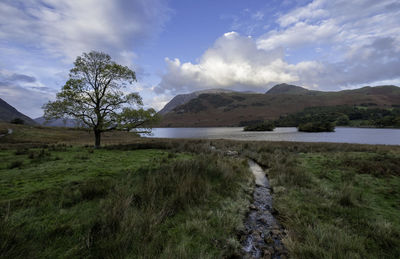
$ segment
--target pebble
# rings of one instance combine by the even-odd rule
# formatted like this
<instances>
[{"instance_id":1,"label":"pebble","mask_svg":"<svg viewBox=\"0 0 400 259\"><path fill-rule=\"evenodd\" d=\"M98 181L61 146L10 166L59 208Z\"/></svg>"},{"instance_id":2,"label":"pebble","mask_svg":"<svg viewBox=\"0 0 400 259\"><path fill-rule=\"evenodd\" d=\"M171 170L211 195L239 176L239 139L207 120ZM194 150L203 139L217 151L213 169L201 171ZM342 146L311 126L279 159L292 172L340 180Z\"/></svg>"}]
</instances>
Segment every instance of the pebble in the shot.
<instances>
[{"instance_id":1,"label":"pebble","mask_svg":"<svg viewBox=\"0 0 400 259\"><path fill-rule=\"evenodd\" d=\"M271 251L265 250L263 252L263 257L261 258L266 259L271 259L272 257L271 253L269 252Z\"/></svg>"},{"instance_id":2,"label":"pebble","mask_svg":"<svg viewBox=\"0 0 400 259\"><path fill-rule=\"evenodd\" d=\"M225 154L228 156L237 156L238 154L238 152L236 151L232 151L228 150L228 152L227 150Z\"/></svg>"}]
</instances>

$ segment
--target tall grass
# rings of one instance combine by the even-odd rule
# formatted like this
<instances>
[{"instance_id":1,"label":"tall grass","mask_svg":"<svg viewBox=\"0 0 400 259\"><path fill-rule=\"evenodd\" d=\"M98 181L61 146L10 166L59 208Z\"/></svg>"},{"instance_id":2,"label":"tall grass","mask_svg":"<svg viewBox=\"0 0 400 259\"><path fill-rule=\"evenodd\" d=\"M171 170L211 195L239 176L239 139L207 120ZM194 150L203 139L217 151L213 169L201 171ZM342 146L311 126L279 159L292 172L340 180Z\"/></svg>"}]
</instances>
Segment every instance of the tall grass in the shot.
<instances>
[{"instance_id":1,"label":"tall grass","mask_svg":"<svg viewBox=\"0 0 400 259\"><path fill-rule=\"evenodd\" d=\"M241 200L241 204L233 204L225 205L221 204L223 199L235 198L236 193L242 184L239 179L246 182L246 176L237 168L235 169L224 161L209 157L199 157L192 160L181 161L180 163L170 163L162 165L161 168L151 169L144 168L133 174L127 175L122 184L116 185L109 199L105 200L103 206L104 215L98 228L98 236L93 241L93 249L98 255L123 253L121 254L149 258L162 257L169 258L174 257L178 254L185 258L193 258L201 254L207 257L216 257L238 253L239 245L228 246L229 240L235 238L235 229L240 226L244 211L239 205L246 203L245 199Z\"/></svg>"},{"instance_id":2,"label":"tall grass","mask_svg":"<svg viewBox=\"0 0 400 259\"><path fill-rule=\"evenodd\" d=\"M273 190L275 211L279 220L287 230L289 234L284 242L293 258L400 258L400 209L398 201L400 200L400 180L399 173L400 147L390 146L324 143L259 142L246 142L223 140L205 140L200 142L199 147L216 146L218 150L236 150L243 156L252 158L265 168L270 180ZM185 145L181 142L179 148L185 149ZM190 140L185 143L196 143ZM193 146L187 150L194 150Z\"/></svg>"},{"instance_id":3,"label":"tall grass","mask_svg":"<svg viewBox=\"0 0 400 259\"><path fill-rule=\"evenodd\" d=\"M340 146L310 145L310 149L305 149L309 144L298 145L294 144L288 149L284 143L281 148L271 149L271 145L266 145L257 149L253 146L245 153L268 168L268 172L274 192L274 205L280 220L289 231L289 237L284 241L292 257L297 258L398 258L400 254L400 208L398 204L400 197L400 179L396 165L400 159L400 153L398 148L349 145L342 150Z\"/></svg>"},{"instance_id":4,"label":"tall grass","mask_svg":"<svg viewBox=\"0 0 400 259\"><path fill-rule=\"evenodd\" d=\"M17 129L13 135L0 139L0 171L1 175L0 228L0 257L72 257L177 258L215 258L239 256L240 246L236 237L242 227L242 221L251 197L251 184L247 167L241 158L226 158L222 156L228 150L237 151L241 157L251 157L266 169L273 191L276 215L289 233L284 241L292 258L400 258L400 176L399 171L400 147L387 146L322 143L270 142L247 142L224 140L170 140L130 138L127 145L121 145L126 135L109 136L106 148L93 151L83 139L72 139L81 132L35 128L31 133L26 126ZM88 147L69 147L70 143L84 145ZM164 151L152 152L153 147ZM22 136L23 143L17 141Z\"/></svg>"},{"instance_id":5,"label":"tall grass","mask_svg":"<svg viewBox=\"0 0 400 259\"><path fill-rule=\"evenodd\" d=\"M153 159L149 164L138 169L128 170L113 178L92 178L69 183L63 186L54 186L31 194L23 199L0 203L2 210L0 217L0 257L16 258L21 257L68 257L157 258L192 258L196 257L209 258L218 258L240 255L240 246L236 237L239 229L243 228L242 223L248 206L252 184L245 160L237 160L211 155L189 155L177 156L172 154ZM72 155L73 159L77 161L81 158Z\"/></svg>"}]
</instances>

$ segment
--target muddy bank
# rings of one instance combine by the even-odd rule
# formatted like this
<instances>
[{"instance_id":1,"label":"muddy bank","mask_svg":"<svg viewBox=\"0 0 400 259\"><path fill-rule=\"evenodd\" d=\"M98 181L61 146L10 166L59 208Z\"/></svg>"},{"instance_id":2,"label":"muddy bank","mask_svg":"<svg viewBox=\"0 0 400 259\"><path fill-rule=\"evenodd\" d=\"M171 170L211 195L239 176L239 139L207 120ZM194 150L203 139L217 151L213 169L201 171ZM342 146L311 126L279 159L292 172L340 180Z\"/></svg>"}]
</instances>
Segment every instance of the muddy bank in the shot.
<instances>
[{"instance_id":1,"label":"muddy bank","mask_svg":"<svg viewBox=\"0 0 400 259\"><path fill-rule=\"evenodd\" d=\"M248 162L251 170L255 177L256 184L253 195L253 201L250 207L250 211L245 221L245 234L241 237L243 248L243 258L287 258L287 250L283 247L282 239L286 234L284 230L273 215L272 198L269 182L264 172L260 166L250 159Z\"/></svg>"}]
</instances>

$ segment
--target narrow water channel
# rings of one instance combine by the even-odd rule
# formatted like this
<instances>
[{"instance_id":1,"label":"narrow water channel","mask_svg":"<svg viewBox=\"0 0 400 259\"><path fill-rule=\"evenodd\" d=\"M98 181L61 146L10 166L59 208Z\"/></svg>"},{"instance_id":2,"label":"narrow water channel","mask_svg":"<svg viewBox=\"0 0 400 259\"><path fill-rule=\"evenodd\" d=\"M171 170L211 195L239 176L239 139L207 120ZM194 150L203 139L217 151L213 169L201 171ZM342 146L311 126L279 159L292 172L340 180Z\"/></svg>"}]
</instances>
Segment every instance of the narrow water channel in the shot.
<instances>
[{"instance_id":1,"label":"narrow water channel","mask_svg":"<svg viewBox=\"0 0 400 259\"><path fill-rule=\"evenodd\" d=\"M268 179L264 171L258 164L251 160L248 161L249 166L255 178L256 184L253 195L253 201L250 207L250 211L245 221L245 237L242 243L245 258L287 258L287 252L283 245L282 240L285 234L284 230L273 215L272 200L271 190Z\"/></svg>"}]
</instances>

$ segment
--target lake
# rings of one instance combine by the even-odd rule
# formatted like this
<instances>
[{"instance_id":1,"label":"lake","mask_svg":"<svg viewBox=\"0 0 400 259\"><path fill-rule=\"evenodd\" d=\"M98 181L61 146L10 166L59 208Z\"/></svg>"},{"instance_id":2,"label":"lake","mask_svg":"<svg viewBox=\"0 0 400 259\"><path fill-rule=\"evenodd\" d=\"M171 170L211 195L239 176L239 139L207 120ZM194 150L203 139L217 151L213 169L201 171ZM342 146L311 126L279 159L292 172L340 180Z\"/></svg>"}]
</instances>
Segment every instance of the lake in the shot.
<instances>
[{"instance_id":1,"label":"lake","mask_svg":"<svg viewBox=\"0 0 400 259\"><path fill-rule=\"evenodd\" d=\"M340 127L336 127L335 132L312 133L298 132L296 127L277 128L272 132L244 132L242 127L209 127L205 128L154 128L152 135L146 137L161 138L192 138L215 139L228 139L237 140L260 141L286 141L309 142L324 142L347 143L372 144L400 145L400 129L354 128Z\"/></svg>"}]
</instances>

